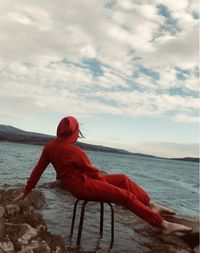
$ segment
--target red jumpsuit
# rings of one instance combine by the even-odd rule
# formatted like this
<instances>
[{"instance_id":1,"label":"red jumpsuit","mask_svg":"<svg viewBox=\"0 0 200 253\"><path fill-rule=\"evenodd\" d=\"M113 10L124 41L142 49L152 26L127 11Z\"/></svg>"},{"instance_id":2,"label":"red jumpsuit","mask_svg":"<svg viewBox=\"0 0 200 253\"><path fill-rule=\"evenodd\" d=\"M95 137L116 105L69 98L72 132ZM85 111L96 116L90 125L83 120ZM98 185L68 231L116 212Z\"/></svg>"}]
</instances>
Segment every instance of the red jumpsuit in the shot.
<instances>
[{"instance_id":1,"label":"red jumpsuit","mask_svg":"<svg viewBox=\"0 0 200 253\"><path fill-rule=\"evenodd\" d=\"M93 166L84 152L78 147L68 142L68 140L61 138L56 138L56 139L48 143L44 148L40 158L31 175L23 192L27 194L34 188L43 172L50 162L56 170L58 176L62 181L67 189L76 197L82 199L94 199L109 202L117 203L125 207L149 223L153 226L160 226L163 220L161 215L151 210L148 206L150 198L146 192L126 176L121 174L111 175L102 175L100 171Z\"/></svg>"}]
</instances>

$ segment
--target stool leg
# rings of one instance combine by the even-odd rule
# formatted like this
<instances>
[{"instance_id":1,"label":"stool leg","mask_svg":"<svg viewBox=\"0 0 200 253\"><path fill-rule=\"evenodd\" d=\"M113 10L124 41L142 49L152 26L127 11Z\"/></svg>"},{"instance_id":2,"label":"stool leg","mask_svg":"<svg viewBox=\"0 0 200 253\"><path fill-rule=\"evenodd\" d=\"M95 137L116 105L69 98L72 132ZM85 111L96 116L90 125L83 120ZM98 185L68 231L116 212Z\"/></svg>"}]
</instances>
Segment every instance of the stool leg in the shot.
<instances>
[{"instance_id":1,"label":"stool leg","mask_svg":"<svg viewBox=\"0 0 200 253\"><path fill-rule=\"evenodd\" d=\"M77 205L79 200L76 200L74 206L73 214L71 226L71 232L70 234L72 237L73 233L75 220L76 214Z\"/></svg>"},{"instance_id":2,"label":"stool leg","mask_svg":"<svg viewBox=\"0 0 200 253\"><path fill-rule=\"evenodd\" d=\"M100 202L101 206L100 219L100 236L102 239L103 235L103 226L104 212L104 203L102 202Z\"/></svg>"},{"instance_id":3,"label":"stool leg","mask_svg":"<svg viewBox=\"0 0 200 253\"><path fill-rule=\"evenodd\" d=\"M84 215L85 211L85 207L88 201L84 201L81 209L81 213L79 225L78 234L77 240L76 244L79 245L80 245L81 238L83 225Z\"/></svg>"},{"instance_id":4,"label":"stool leg","mask_svg":"<svg viewBox=\"0 0 200 253\"><path fill-rule=\"evenodd\" d=\"M110 250L112 248L114 240L114 211L111 203L108 203L111 209L111 237Z\"/></svg>"}]
</instances>

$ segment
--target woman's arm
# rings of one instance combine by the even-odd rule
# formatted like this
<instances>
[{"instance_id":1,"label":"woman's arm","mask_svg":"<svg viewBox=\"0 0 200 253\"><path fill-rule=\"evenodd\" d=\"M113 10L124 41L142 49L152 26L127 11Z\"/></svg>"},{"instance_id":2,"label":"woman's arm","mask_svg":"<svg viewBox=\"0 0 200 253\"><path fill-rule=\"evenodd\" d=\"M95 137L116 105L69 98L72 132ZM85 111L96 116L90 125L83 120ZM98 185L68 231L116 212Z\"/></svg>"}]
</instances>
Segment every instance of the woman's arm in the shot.
<instances>
[{"instance_id":1,"label":"woman's arm","mask_svg":"<svg viewBox=\"0 0 200 253\"><path fill-rule=\"evenodd\" d=\"M27 182L26 186L22 191L16 198L15 201L18 201L22 199L33 189L34 189L42 174L50 162L47 156L46 152L46 148L44 148L40 157L37 164L33 170L30 177Z\"/></svg>"}]
</instances>

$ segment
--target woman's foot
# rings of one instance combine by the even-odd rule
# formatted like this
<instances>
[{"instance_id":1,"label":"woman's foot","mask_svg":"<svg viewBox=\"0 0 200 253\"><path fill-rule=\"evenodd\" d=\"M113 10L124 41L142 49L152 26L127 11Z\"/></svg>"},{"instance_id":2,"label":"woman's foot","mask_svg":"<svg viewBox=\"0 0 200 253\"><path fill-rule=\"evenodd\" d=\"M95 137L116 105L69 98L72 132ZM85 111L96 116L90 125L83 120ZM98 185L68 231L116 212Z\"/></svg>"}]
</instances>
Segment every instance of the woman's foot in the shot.
<instances>
[{"instance_id":1,"label":"woman's foot","mask_svg":"<svg viewBox=\"0 0 200 253\"><path fill-rule=\"evenodd\" d=\"M161 214L173 215L177 214L171 209L156 203L152 202L149 203L149 208L152 210Z\"/></svg>"},{"instance_id":2,"label":"woman's foot","mask_svg":"<svg viewBox=\"0 0 200 253\"><path fill-rule=\"evenodd\" d=\"M168 222L164 220L163 221L159 229L162 234L165 235L169 235L177 232L188 233L192 232L192 228L187 226L175 223Z\"/></svg>"}]
</instances>

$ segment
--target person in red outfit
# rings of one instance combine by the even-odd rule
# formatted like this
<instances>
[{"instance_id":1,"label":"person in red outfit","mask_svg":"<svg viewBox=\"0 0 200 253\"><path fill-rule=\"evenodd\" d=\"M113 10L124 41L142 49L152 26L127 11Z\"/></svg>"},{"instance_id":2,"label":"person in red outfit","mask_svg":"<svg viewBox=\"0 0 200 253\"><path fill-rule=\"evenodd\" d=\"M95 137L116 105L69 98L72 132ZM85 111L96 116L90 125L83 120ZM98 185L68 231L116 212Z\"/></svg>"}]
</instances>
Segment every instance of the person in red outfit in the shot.
<instances>
[{"instance_id":1,"label":"person in red outfit","mask_svg":"<svg viewBox=\"0 0 200 253\"><path fill-rule=\"evenodd\" d=\"M89 199L115 203L122 205L141 218L153 226L158 228L163 234L170 234L176 232L190 232L192 228L178 224L165 221L161 215L166 214L175 215L174 211L168 208L158 204L152 201L147 193L139 186L125 175L121 174L109 175L105 175L92 165L89 159L83 150L72 144L77 141L80 131L78 122L73 116L68 116L61 120L57 128L57 138L49 142L44 148L37 164L33 170L30 177L27 182L26 186L14 201L22 200L36 185L47 166L51 163L55 169L58 177L63 183L66 189L71 192L72 195L80 199Z\"/></svg>"}]
</instances>

